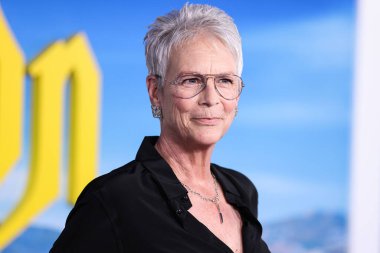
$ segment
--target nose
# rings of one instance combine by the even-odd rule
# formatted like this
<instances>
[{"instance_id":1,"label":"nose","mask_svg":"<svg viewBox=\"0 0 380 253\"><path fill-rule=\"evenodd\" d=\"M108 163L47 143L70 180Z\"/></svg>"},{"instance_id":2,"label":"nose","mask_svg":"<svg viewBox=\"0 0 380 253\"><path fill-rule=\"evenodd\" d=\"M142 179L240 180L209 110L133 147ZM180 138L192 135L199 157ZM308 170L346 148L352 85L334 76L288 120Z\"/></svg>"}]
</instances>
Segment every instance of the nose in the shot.
<instances>
[{"instance_id":1,"label":"nose","mask_svg":"<svg viewBox=\"0 0 380 253\"><path fill-rule=\"evenodd\" d=\"M199 104L201 105L212 106L220 103L220 97L215 88L214 82L214 78L212 77L207 77L205 81L206 81L205 87L199 95Z\"/></svg>"}]
</instances>

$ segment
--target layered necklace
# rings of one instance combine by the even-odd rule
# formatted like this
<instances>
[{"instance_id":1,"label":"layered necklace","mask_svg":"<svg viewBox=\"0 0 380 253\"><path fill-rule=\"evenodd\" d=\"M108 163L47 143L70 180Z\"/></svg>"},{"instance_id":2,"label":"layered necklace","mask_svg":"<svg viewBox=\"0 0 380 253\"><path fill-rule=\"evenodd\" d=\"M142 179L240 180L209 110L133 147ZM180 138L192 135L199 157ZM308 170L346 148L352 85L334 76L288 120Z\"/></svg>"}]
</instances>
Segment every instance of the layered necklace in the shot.
<instances>
[{"instance_id":1,"label":"layered necklace","mask_svg":"<svg viewBox=\"0 0 380 253\"><path fill-rule=\"evenodd\" d=\"M216 205L218 212L221 225L223 222L223 215L222 215L219 202L220 202L218 190L216 179L214 175L215 174L212 174L214 186L215 194L215 196L211 198L203 196L202 194L193 190L187 185L182 182L181 183L188 191L189 192L197 196L201 199L205 201L210 202Z\"/></svg>"}]
</instances>

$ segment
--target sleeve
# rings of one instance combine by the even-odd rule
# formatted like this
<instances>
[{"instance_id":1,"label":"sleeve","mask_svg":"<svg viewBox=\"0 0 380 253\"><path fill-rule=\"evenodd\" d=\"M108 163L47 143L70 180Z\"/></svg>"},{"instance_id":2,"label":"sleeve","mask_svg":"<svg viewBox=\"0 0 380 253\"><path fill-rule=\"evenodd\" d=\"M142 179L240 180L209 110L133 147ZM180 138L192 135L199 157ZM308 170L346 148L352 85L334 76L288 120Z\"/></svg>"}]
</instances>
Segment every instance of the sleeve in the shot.
<instances>
[{"instance_id":1,"label":"sleeve","mask_svg":"<svg viewBox=\"0 0 380 253\"><path fill-rule=\"evenodd\" d=\"M258 192L256 188L252 182L247 178L248 182L249 181L251 189L252 189L250 193L250 202L252 203L252 207L253 213L256 219L258 219L258 201L259 197L258 196ZM270 251L267 245L264 240L260 237L259 242L257 243L255 248L255 252L262 253L270 253Z\"/></svg>"},{"instance_id":2,"label":"sleeve","mask_svg":"<svg viewBox=\"0 0 380 253\"><path fill-rule=\"evenodd\" d=\"M248 197L250 205L250 209L257 220L259 223L258 218L258 207L259 197L257 189L251 180L247 177L243 175L247 183L246 187L243 188L247 189L251 189L248 191ZM253 252L262 253L271 253L266 243L262 238L261 235L257 244L256 242L255 251Z\"/></svg>"},{"instance_id":3,"label":"sleeve","mask_svg":"<svg viewBox=\"0 0 380 253\"><path fill-rule=\"evenodd\" d=\"M254 204L254 205L253 209L255 210L254 216L255 214L256 219L258 219L258 194L257 190L253 184L252 182L251 182L253 189L252 196L252 200ZM258 243L257 244L255 252L264 253L270 253L270 251L265 241L261 237Z\"/></svg>"},{"instance_id":4,"label":"sleeve","mask_svg":"<svg viewBox=\"0 0 380 253\"><path fill-rule=\"evenodd\" d=\"M250 208L255 218L258 219L258 192L255 186L250 179L246 178L248 182L248 185L246 189L250 189L250 191L248 193L248 197L250 205Z\"/></svg>"},{"instance_id":5,"label":"sleeve","mask_svg":"<svg viewBox=\"0 0 380 253\"><path fill-rule=\"evenodd\" d=\"M94 194L88 194L85 196L81 196L73 209L68 216L65 227L50 251L50 253L70 253L89 252L93 253L102 252L113 253L122 252L120 244L117 240L113 225L104 207L99 200Z\"/></svg>"}]
</instances>

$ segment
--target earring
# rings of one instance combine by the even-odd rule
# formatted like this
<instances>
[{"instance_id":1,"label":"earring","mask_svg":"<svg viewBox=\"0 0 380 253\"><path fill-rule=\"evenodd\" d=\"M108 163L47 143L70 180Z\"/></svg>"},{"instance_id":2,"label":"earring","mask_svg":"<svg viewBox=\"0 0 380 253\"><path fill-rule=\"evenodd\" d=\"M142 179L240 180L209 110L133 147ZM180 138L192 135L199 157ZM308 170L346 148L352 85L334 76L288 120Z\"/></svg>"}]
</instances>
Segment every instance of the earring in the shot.
<instances>
[{"instance_id":1,"label":"earring","mask_svg":"<svg viewBox=\"0 0 380 253\"><path fill-rule=\"evenodd\" d=\"M156 118L161 118L162 114L161 107L160 107L156 105L151 105L152 113L153 117Z\"/></svg>"},{"instance_id":2,"label":"earring","mask_svg":"<svg viewBox=\"0 0 380 253\"><path fill-rule=\"evenodd\" d=\"M238 107L235 107L235 118L237 116L238 112Z\"/></svg>"}]
</instances>

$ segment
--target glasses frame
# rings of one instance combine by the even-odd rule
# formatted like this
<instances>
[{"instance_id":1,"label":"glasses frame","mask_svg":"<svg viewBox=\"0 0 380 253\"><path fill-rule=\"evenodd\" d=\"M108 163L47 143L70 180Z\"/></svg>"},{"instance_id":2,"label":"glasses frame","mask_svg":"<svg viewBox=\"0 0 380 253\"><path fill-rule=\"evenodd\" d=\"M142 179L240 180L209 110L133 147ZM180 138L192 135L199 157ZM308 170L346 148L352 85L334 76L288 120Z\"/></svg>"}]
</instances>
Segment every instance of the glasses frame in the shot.
<instances>
[{"instance_id":1,"label":"glasses frame","mask_svg":"<svg viewBox=\"0 0 380 253\"><path fill-rule=\"evenodd\" d=\"M178 86L179 80L181 77L188 76L194 76L199 77L202 79L203 83L200 89L193 95L189 97L183 97L179 96L179 98L185 99L189 99L194 97L198 95L206 88L208 79L213 77L214 88L220 97L221 97L227 100L233 100L239 97L241 94L245 85L241 77L237 75L233 74L210 74L190 73L182 73L177 76L174 80L168 82L168 84L179 87ZM239 78L241 83L241 87L236 97L232 98L227 98L221 94L221 93L218 89L215 81L217 77L221 77L222 76L233 76ZM162 78L162 76L158 75L153 75L157 78L168 81L166 78Z\"/></svg>"}]
</instances>

